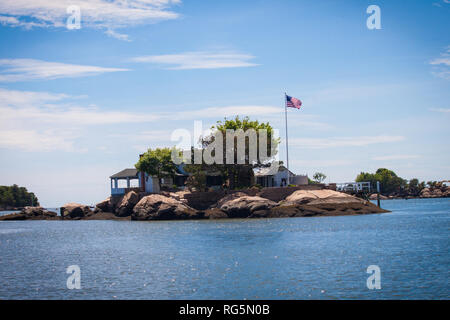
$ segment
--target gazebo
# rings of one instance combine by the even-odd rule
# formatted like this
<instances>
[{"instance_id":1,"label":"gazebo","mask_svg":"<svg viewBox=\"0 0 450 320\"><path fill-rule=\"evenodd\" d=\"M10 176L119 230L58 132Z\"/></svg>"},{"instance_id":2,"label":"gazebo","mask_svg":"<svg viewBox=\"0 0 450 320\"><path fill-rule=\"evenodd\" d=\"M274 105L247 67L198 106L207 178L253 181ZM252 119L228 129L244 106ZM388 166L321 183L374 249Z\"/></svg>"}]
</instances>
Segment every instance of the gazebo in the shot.
<instances>
[{"instance_id":1,"label":"gazebo","mask_svg":"<svg viewBox=\"0 0 450 320\"><path fill-rule=\"evenodd\" d=\"M141 180L140 175L138 170L136 169L128 168L130 169L125 169L111 176L110 175L111 183L111 195L122 195L124 194L131 189L135 189L140 190L141 188ZM119 188L119 180L126 180L126 188ZM138 180L138 186L140 187L135 188L131 188L131 181L134 180Z\"/></svg>"}]
</instances>

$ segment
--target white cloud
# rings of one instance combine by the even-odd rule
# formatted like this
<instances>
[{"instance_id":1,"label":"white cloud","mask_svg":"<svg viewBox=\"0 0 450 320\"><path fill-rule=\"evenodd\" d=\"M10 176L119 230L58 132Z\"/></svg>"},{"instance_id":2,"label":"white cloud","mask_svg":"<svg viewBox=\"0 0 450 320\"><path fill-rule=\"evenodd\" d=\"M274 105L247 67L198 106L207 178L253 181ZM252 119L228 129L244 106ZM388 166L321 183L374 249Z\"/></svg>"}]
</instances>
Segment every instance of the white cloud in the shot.
<instances>
[{"instance_id":1,"label":"white cloud","mask_svg":"<svg viewBox=\"0 0 450 320\"><path fill-rule=\"evenodd\" d=\"M121 40L126 41L131 41L128 35L119 33L114 31L114 30L109 29L104 33L111 37Z\"/></svg>"},{"instance_id":2,"label":"white cloud","mask_svg":"<svg viewBox=\"0 0 450 320\"><path fill-rule=\"evenodd\" d=\"M86 151L74 148L73 141L76 136L70 135L62 135L62 132L55 133L55 130L45 130L41 132L33 130L24 130L20 129L8 130L0 129L0 147L4 148L17 149L33 152L43 152L59 150L69 152Z\"/></svg>"},{"instance_id":3,"label":"white cloud","mask_svg":"<svg viewBox=\"0 0 450 320\"><path fill-rule=\"evenodd\" d=\"M336 159L326 160L322 159L312 160L304 160L290 159L290 164L298 167L305 168L313 168L332 167L336 167L352 165L355 163L354 161L345 159Z\"/></svg>"},{"instance_id":4,"label":"white cloud","mask_svg":"<svg viewBox=\"0 0 450 320\"><path fill-rule=\"evenodd\" d=\"M233 68L258 66L256 64L249 62L256 57L251 55L231 52L185 52L187 53L162 55L143 56L131 58L131 61L135 62L156 64L161 65L168 65L167 69L172 70L206 69Z\"/></svg>"},{"instance_id":5,"label":"white cloud","mask_svg":"<svg viewBox=\"0 0 450 320\"><path fill-rule=\"evenodd\" d=\"M450 46L448 46L445 52L440 54L442 55L441 56L430 61L430 65L434 66L432 73L436 76L446 79L450 79Z\"/></svg>"},{"instance_id":6,"label":"white cloud","mask_svg":"<svg viewBox=\"0 0 450 320\"><path fill-rule=\"evenodd\" d=\"M289 140L290 145L298 147L316 149L328 148L341 147L364 147L373 144L385 143L389 143L403 141L405 138L402 136L391 136L382 135L378 136L342 137L318 138L294 138Z\"/></svg>"},{"instance_id":7,"label":"white cloud","mask_svg":"<svg viewBox=\"0 0 450 320\"><path fill-rule=\"evenodd\" d=\"M374 157L373 160L380 161L398 160L415 159L421 157L418 155L404 155L398 154L400 155L391 155Z\"/></svg>"},{"instance_id":8,"label":"white cloud","mask_svg":"<svg viewBox=\"0 0 450 320\"><path fill-rule=\"evenodd\" d=\"M44 92L37 92L10 90L0 88L0 111L2 115L2 119L16 120L33 119L40 122L60 123L78 125L96 125L122 123L139 123L156 121L161 119L174 120L198 119L213 118L240 115L246 115L251 116L276 114L281 112L280 107L264 106L235 106L215 107L186 111L161 112L145 113L118 111L105 111L95 106L91 107L84 107L74 106L70 104L62 104L74 97L63 94L56 94Z\"/></svg>"},{"instance_id":9,"label":"white cloud","mask_svg":"<svg viewBox=\"0 0 450 320\"><path fill-rule=\"evenodd\" d=\"M450 113L450 108L433 108L429 110L442 113Z\"/></svg>"},{"instance_id":10,"label":"white cloud","mask_svg":"<svg viewBox=\"0 0 450 320\"><path fill-rule=\"evenodd\" d=\"M107 68L95 66L79 65L45 61L32 59L0 59L0 82L9 82L39 79L53 79L71 77L91 76L111 72L128 71L128 69L111 68Z\"/></svg>"},{"instance_id":11,"label":"white cloud","mask_svg":"<svg viewBox=\"0 0 450 320\"><path fill-rule=\"evenodd\" d=\"M172 116L178 119L184 119L189 118L189 119L219 117L227 117L239 115L244 116L252 116L274 114L281 113L282 109L278 107L268 106L257 106L245 105L243 106L236 106L214 107L188 111L175 112Z\"/></svg>"},{"instance_id":12,"label":"white cloud","mask_svg":"<svg viewBox=\"0 0 450 320\"><path fill-rule=\"evenodd\" d=\"M140 112L105 110L94 105L83 107L74 104L74 99L80 99L85 97L73 97L68 95L43 92L22 91L0 88L0 125L2 138L0 147L15 148L31 151L50 151L54 150L71 151L81 151L74 148L74 143L85 130L79 129L88 126L121 124L132 123L148 123L163 120L169 121L174 120L197 120L236 115L268 115L280 113L280 108L268 106L235 106L206 108L191 111L155 112ZM151 142L170 141L171 131L153 131L143 131L139 134L128 134L121 136L133 141ZM119 131L116 137L120 137ZM52 132L48 130L51 126Z\"/></svg>"},{"instance_id":13,"label":"white cloud","mask_svg":"<svg viewBox=\"0 0 450 320\"><path fill-rule=\"evenodd\" d=\"M182 2L179 0L56 0L2 0L0 3L0 23L4 25L15 27L20 26L28 28L39 27L66 27L66 22L70 15L67 12L67 8L72 5L76 5L80 7L81 15L81 27L97 28L109 30L133 26L153 23L164 20L177 19L180 15L170 10L169 8Z\"/></svg>"}]
</instances>

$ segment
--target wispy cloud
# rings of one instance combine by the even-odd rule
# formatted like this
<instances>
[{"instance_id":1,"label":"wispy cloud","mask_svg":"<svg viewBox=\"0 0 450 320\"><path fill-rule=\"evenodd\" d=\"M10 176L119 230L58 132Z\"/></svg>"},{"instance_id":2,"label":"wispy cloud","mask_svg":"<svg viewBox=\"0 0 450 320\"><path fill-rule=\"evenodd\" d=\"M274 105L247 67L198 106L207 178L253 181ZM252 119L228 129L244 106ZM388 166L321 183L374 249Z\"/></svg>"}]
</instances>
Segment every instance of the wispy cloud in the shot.
<instances>
[{"instance_id":1,"label":"wispy cloud","mask_svg":"<svg viewBox=\"0 0 450 320\"><path fill-rule=\"evenodd\" d=\"M31 151L48 151L59 150L68 152L81 150L74 147L75 143L80 136L79 134L85 132L82 128L94 127L98 125L104 126L122 124L154 123L161 120L172 121L199 120L238 115L270 115L280 113L280 108L269 106L231 106L206 108L189 111L179 111L141 112L106 110L92 105L86 106L80 106L79 101L86 97L75 97L64 94L57 94L46 92L23 91L0 88L0 134L1 138L0 147L16 148ZM136 135L121 136L137 142L151 142L170 141L171 131L153 131L143 131ZM116 134L120 137L120 131ZM47 128L52 128L51 132Z\"/></svg>"},{"instance_id":2,"label":"wispy cloud","mask_svg":"<svg viewBox=\"0 0 450 320\"><path fill-rule=\"evenodd\" d=\"M303 168L312 168L333 167L337 167L353 165L355 164L355 161L346 159L331 159L327 160L327 159L305 160L292 159L290 162L293 165Z\"/></svg>"},{"instance_id":3,"label":"wispy cloud","mask_svg":"<svg viewBox=\"0 0 450 320\"><path fill-rule=\"evenodd\" d=\"M413 155L397 154L399 155L394 155L378 156L373 158L373 160L380 161L386 161L397 160L401 160L416 159L420 157L419 155Z\"/></svg>"},{"instance_id":4,"label":"wispy cloud","mask_svg":"<svg viewBox=\"0 0 450 320\"><path fill-rule=\"evenodd\" d=\"M206 108L188 111L160 112L142 113L126 111L106 111L94 106L86 107L81 107L68 102L74 98L64 94L56 94L44 92L35 92L12 90L4 89L0 88L0 110L2 115L2 119L35 119L41 122L68 123L79 125L97 125L121 123L138 123L158 121L162 119L173 120L199 120L203 119L227 117L237 115L246 115L250 116L261 115L267 115L280 113L280 108L269 106L231 106Z\"/></svg>"},{"instance_id":5,"label":"wispy cloud","mask_svg":"<svg viewBox=\"0 0 450 320\"><path fill-rule=\"evenodd\" d=\"M128 38L130 37L126 34L122 34L115 31L111 29L109 29L104 33L111 37L121 40L126 41L132 41Z\"/></svg>"},{"instance_id":6,"label":"wispy cloud","mask_svg":"<svg viewBox=\"0 0 450 320\"><path fill-rule=\"evenodd\" d=\"M430 65L434 66L432 73L436 76L446 79L450 79L450 46L448 46L445 52L441 54L439 58L436 58L430 61Z\"/></svg>"},{"instance_id":7,"label":"wispy cloud","mask_svg":"<svg viewBox=\"0 0 450 320\"><path fill-rule=\"evenodd\" d=\"M253 55L231 52L204 52L189 52L176 54L141 56L132 58L130 61L142 63L149 63L166 66L166 69L173 70L207 69L231 68L244 67L250 67L257 66L257 64L249 62L255 58Z\"/></svg>"},{"instance_id":8,"label":"wispy cloud","mask_svg":"<svg viewBox=\"0 0 450 320\"><path fill-rule=\"evenodd\" d=\"M18 149L31 152L45 152L59 150L69 152L83 152L87 150L83 149L78 149L74 147L74 139L77 137L72 134L69 134L62 131L52 130L46 130L42 131L18 129L6 130L2 128L0 130L0 148Z\"/></svg>"},{"instance_id":9,"label":"wispy cloud","mask_svg":"<svg viewBox=\"0 0 450 320\"><path fill-rule=\"evenodd\" d=\"M442 113L450 113L450 108L433 108L429 110Z\"/></svg>"},{"instance_id":10,"label":"wispy cloud","mask_svg":"<svg viewBox=\"0 0 450 320\"><path fill-rule=\"evenodd\" d=\"M276 107L270 106L258 106L245 105L241 106L235 106L213 107L187 111L176 112L173 115L174 118L179 119L187 119L215 118L219 117L219 118L235 116L246 116L267 115L281 113L282 109Z\"/></svg>"},{"instance_id":11,"label":"wispy cloud","mask_svg":"<svg viewBox=\"0 0 450 320\"><path fill-rule=\"evenodd\" d=\"M67 8L72 5L76 5L80 7L81 15L81 24L82 28L87 27L108 30L113 30L132 26L148 24L166 20L177 19L180 15L169 8L181 3L181 0L66 0L2 0L0 3L0 23L7 26L31 28L36 27L54 27L58 28L65 27L68 17ZM126 38L120 38L119 39L126 40Z\"/></svg>"},{"instance_id":12,"label":"wispy cloud","mask_svg":"<svg viewBox=\"0 0 450 320\"><path fill-rule=\"evenodd\" d=\"M126 123L149 122L159 120L160 116L151 113L146 114L118 111L108 111L102 110L96 107L80 107L62 103L54 104L60 101L73 98L62 94L54 94L42 92L30 92L2 89L0 87L0 112L2 115L1 121L16 122L16 123L28 120L32 120L39 123L46 123L80 125L98 125L122 123Z\"/></svg>"},{"instance_id":13,"label":"wispy cloud","mask_svg":"<svg viewBox=\"0 0 450 320\"><path fill-rule=\"evenodd\" d=\"M298 138L290 139L289 141L292 146L315 149L331 148L340 147L365 147L374 144L386 143L390 143L397 142L405 140L404 136L396 136L380 135L378 136L366 136L344 137L316 138Z\"/></svg>"},{"instance_id":14,"label":"wispy cloud","mask_svg":"<svg viewBox=\"0 0 450 320\"><path fill-rule=\"evenodd\" d=\"M51 62L32 59L0 59L0 82L11 82L40 79L52 79L77 77L97 75L99 74L113 72L128 71L128 69L114 68L107 68L95 66L69 64L56 62Z\"/></svg>"}]
</instances>

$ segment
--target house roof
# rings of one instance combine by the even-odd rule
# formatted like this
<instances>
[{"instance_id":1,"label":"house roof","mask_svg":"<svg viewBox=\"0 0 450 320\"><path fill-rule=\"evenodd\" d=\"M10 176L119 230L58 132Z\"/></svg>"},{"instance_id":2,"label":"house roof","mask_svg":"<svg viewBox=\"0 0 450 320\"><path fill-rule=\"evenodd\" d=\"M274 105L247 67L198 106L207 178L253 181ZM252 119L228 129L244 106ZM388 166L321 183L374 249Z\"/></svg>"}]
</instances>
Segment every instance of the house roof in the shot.
<instances>
[{"instance_id":1,"label":"house roof","mask_svg":"<svg viewBox=\"0 0 450 320\"><path fill-rule=\"evenodd\" d=\"M129 169L125 169L111 176L110 178L138 178L138 170L134 168L127 168Z\"/></svg>"},{"instance_id":2,"label":"house roof","mask_svg":"<svg viewBox=\"0 0 450 320\"><path fill-rule=\"evenodd\" d=\"M265 168L260 168L255 170L254 174L258 177L259 176L271 176L275 174L271 173L271 167L263 167ZM278 171L277 172L288 170L285 166L282 165L278 167ZM289 170L290 175L294 176L296 175Z\"/></svg>"}]
</instances>

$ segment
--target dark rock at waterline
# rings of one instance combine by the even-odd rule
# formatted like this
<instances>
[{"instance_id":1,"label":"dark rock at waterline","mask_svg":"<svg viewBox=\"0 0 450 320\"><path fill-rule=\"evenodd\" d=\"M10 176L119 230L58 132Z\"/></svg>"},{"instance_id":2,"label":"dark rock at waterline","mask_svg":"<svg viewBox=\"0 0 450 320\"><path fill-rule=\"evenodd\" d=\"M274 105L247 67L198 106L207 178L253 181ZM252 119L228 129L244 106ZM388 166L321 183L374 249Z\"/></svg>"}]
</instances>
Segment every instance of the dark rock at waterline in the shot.
<instances>
[{"instance_id":1,"label":"dark rock at waterline","mask_svg":"<svg viewBox=\"0 0 450 320\"><path fill-rule=\"evenodd\" d=\"M88 206L74 203L65 204L60 210L64 220L169 220L204 219L249 218L269 218L356 215L374 213L383 213L388 211L379 208L370 202L342 193L330 190L297 190L278 203L259 196L250 196L241 192L236 192L223 197L211 207L205 210L197 210L190 207L182 197L176 197L171 194L164 195L154 194L146 196L137 202L138 194L131 192L123 197L116 199L108 198L97 205L93 213ZM62 219L55 214L39 207L26 207L19 213L0 217L0 220L55 220Z\"/></svg>"},{"instance_id":2,"label":"dark rock at waterline","mask_svg":"<svg viewBox=\"0 0 450 320\"><path fill-rule=\"evenodd\" d=\"M112 212L113 210L112 206L111 205L111 197L108 197L108 198L104 200L97 204L96 205L94 211L95 213L100 212Z\"/></svg>"},{"instance_id":3,"label":"dark rock at waterline","mask_svg":"<svg viewBox=\"0 0 450 320\"><path fill-rule=\"evenodd\" d=\"M208 219L225 219L230 217L225 213L225 212L220 209L216 208L210 208L212 209L208 209L203 212L203 218Z\"/></svg>"},{"instance_id":4,"label":"dark rock at waterline","mask_svg":"<svg viewBox=\"0 0 450 320\"><path fill-rule=\"evenodd\" d=\"M69 203L67 204L66 204L60 208L60 213L64 220L65 219L79 219L83 218L92 214L92 212L89 206L84 205L76 203Z\"/></svg>"},{"instance_id":5,"label":"dark rock at waterline","mask_svg":"<svg viewBox=\"0 0 450 320\"><path fill-rule=\"evenodd\" d=\"M94 213L87 216L82 219L85 220L126 220L131 220L131 218L130 216L124 217L119 217L114 214L115 213L109 212L94 212Z\"/></svg>"},{"instance_id":6,"label":"dark rock at waterline","mask_svg":"<svg viewBox=\"0 0 450 320\"><path fill-rule=\"evenodd\" d=\"M117 216L122 217L130 216L133 212L133 209L139 201L139 196L136 192L132 191L126 194L117 206L115 212Z\"/></svg>"},{"instance_id":7,"label":"dark rock at waterline","mask_svg":"<svg viewBox=\"0 0 450 320\"><path fill-rule=\"evenodd\" d=\"M133 210L133 213L131 217L132 220L174 220L197 219L202 218L201 212L194 209L182 202L173 198L157 194L152 194L141 199L136 205Z\"/></svg>"},{"instance_id":8,"label":"dark rock at waterline","mask_svg":"<svg viewBox=\"0 0 450 320\"><path fill-rule=\"evenodd\" d=\"M47 210L41 207L26 207L22 209L20 213L16 213L2 216L0 216L0 221L4 221L25 220L53 220L60 219L57 217L57 213L50 211Z\"/></svg>"}]
</instances>

